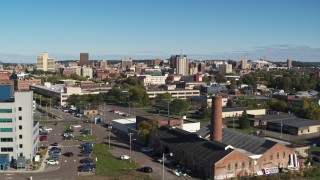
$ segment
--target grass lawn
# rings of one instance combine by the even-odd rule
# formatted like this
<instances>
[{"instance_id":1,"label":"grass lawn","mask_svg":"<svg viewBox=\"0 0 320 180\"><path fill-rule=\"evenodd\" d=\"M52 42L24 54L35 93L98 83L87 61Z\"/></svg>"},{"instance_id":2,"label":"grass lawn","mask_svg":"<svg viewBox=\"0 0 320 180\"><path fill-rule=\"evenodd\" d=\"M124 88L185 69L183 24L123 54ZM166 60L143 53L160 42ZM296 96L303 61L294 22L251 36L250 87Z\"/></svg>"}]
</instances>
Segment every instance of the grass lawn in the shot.
<instances>
[{"instance_id":1,"label":"grass lawn","mask_svg":"<svg viewBox=\"0 0 320 180\"><path fill-rule=\"evenodd\" d=\"M96 136L90 135L82 136L84 135L78 135L80 136L76 136L75 135L74 140L84 141L85 140L95 140L96 138Z\"/></svg>"},{"instance_id":2,"label":"grass lawn","mask_svg":"<svg viewBox=\"0 0 320 180\"><path fill-rule=\"evenodd\" d=\"M135 170L140 167L134 161L130 162L127 160L121 160L117 158L119 157L115 157L107 150L109 149L108 145L104 144L94 144L93 149L93 157L98 159L97 160L96 165L97 165L97 169L95 170L96 174L96 176L106 176L112 179L112 178L119 179L150 179L152 178L148 175L137 171Z\"/></svg>"}]
</instances>

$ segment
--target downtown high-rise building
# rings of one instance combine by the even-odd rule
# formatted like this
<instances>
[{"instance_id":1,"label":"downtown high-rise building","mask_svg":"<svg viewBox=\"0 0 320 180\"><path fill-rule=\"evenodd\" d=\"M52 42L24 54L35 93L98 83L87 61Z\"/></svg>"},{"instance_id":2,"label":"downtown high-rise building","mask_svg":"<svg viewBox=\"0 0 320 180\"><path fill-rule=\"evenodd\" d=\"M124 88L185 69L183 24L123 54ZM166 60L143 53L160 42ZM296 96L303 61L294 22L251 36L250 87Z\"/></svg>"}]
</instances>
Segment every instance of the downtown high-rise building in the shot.
<instances>
[{"instance_id":1,"label":"downtown high-rise building","mask_svg":"<svg viewBox=\"0 0 320 180\"><path fill-rule=\"evenodd\" d=\"M126 58L121 60L121 65L122 71L124 71L131 68L133 63L132 58Z\"/></svg>"},{"instance_id":2,"label":"downtown high-rise building","mask_svg":"<svg viewBox=\"0 0 320 180\"><path fill-rule=\"evenodd\" d=\"M80 53L80 59L79 66L89 66L89 53Z\"/></svg>"},{"instance_id":3,"label":"downtown high-rise building","mask_svg":"<svg viewBox=\"0 0 320 180\"><path fill-rule=\"evenodd\" d=\"M37 69L36 67L37 70L50 71L52 72L56 69L54 68L55 60L53 58L49 58L47 52L44 52L42 56L37 56Z\"/></svg>"},{"instance_id":4,"label":"downtown high-rise building","mask_svg":"<svg viewBox=\"0 0 320 180\"><path fill-rule=\"evenodd\" d=\"M176 55L175 60L174 60L176 64L176 74L179 75L180 75L184 76L189 75L189 62L186 55Z\"/></svg>"}]
</instances>

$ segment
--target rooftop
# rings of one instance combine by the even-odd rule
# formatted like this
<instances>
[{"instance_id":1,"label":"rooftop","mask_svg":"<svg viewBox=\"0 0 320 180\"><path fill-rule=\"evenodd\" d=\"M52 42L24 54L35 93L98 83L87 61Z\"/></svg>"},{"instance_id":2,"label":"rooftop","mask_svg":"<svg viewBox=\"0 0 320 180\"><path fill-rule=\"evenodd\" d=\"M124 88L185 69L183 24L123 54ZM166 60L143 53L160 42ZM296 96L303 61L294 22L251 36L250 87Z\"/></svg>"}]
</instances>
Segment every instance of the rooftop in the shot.
<instances>
[{"instance_id":1,"label":"rooftop","mask_svg":"<svg viewBox=\"0 0 320 180\"><path fill-rule=\"evenodd\" d=\"M230 145L242 152L246 152L246 154L253 154L257 155L262 154L265 152L274 145L276 144L276 142L258 137L238 132L231 129L226 128L222 128L222 142L225 144ZM196 134L202 137L207 139L210 138L210 124L209 125L202 127L198 132L197 130Z\"/></svg>"},{"instance_id":2,"label":"rooftop","mask_svg":"<svg viewBox=\"0 0 320 180\"><path fill-rule=\"evenodd\" d=\"M177 128L173 128L169 126L164 126L149 134L154 137L155 137L161 141L162 141L180 150L182 150L186 153L191 154L199 158L200 159L205 159L214 162L216 162L233 151L233 149L228 147L228 145L215 141L214 142L210 141L200 138L195 134Z\"/></svg>"}]
</instances>

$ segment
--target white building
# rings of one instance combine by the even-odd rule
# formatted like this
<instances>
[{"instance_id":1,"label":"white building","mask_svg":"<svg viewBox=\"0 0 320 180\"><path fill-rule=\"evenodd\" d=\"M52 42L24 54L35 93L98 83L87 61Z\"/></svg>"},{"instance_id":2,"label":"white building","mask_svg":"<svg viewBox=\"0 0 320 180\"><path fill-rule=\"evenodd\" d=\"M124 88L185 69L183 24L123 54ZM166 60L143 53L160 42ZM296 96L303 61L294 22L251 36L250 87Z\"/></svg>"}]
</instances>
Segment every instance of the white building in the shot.
<instances>
[{"instance_id":1,"label":"white building","mask_svg":"<svg viewBox=\"0 0 320 180\"><path fill-rule=\"evenodd\" d=\"M33 92L31 91L29 92L15 92L15 96L13 101L0 102L0 142L1 146L0 153L0 161L1 170L7 170L8 166L13 159L17 160L18 158L24 160L23 167L30 162L35 156L38 149L39 126L39 122L34 122L34 118L33 113L34 109Z\"/></svg>"},{"instance_id":2,"label":"white building","mask_svg":"<svg viewBox=\"0 0 320 180\"><path fill-rule=\"evenodd\" d=\"M45 86L37 85L31 85L29 89L41 95L48 97L57 97L60 106L63 106L67 105L67 102L66 102L69 97L70 96L74 94L78 95L89 94L89 92L82 92L82 91L81 87L77 87L67 86L69 87L60 84L54 85L49 84L51 83L45 83Z\"/></svg>"},{"instance_id":3,"label":"white building","mask_svg":"<svg viewBox=\"0 0 320 180\"><path fill-rule=\"evenodd\" d=\"M91 67L88 67L84 66L82 67L81 68L81 76L84 77L92 79L93 75L93 71Z\"/></svg>"},{"instance_id":4,"label":"white building","mask_svg":"<svg viewBox=\"0 0 320 180\"><path fill-rule=\"evenodd\" d=\"M167 93L171 94L172 98L175 99L187 99L188 97L199 96L200 96L200 90L196 90L182 89L179 89L175 90L147 90L146 92L148 95L149 99L153 99L159 94Z\"/></svg>"},{"instance_id":5,"label":"white building","mask_svg":"<svg viewBox=\"0 0 320 180\"><path fill-rule=\"evenodd\" d=\"M144 84L144 86L149 86L160 85L164 85L166 84L166 80L168 76L166 73L164 76L160 76L144 75L138 75L139 80L143 82Z\"/></svg>"},{"instance_id":6,"label":"white building","mask_svg":"<svg viewBox=\"0 0 320 180\"><path fill-rule=\"evenodd\" d=\"M54 63L55 65L55 60L53 58L49 58L47 52L44 52L42 56L37 56L37 70L49 71L54 72L55 70Z\"/></svg>"}]
</instances>

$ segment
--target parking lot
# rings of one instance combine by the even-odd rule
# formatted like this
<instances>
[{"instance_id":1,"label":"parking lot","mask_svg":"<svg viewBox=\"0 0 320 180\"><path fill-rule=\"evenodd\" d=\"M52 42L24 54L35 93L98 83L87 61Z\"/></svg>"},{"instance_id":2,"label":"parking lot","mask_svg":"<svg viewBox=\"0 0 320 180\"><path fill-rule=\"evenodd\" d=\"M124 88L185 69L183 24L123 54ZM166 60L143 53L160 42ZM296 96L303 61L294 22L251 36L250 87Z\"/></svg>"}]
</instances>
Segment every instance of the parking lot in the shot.
<instances>
[{"instance_id":1,"label":"parking lot","mask_svg":"<svg viewBox=\"0 0 320 180\"><path fill-rule=\"evenodd\" d=\"M84 128L92 130L92 134L98 138L93 143L108 143L108 132L106 128L96 124L87 123L83 122L88 118L84 117L80 118L61 112L63 119L57 123L39 123L46 128L53 128L47 136L47 140L40 142L40 146L48 146L54 143L58 143L58 147L61 148L61 154L59 158L59 165L54 165L46 164L42 171L37 173L24 172L16 173L0 173L0 179L26 179L32 177L35 179L75 179L80 176L84 176L85 177L93 173L90 172L79 172L78 169L80 160L84 158L79 156L81 149L78 147L84 142L72 140L65 140L63 136L66 129L66 123L72 125L79 125L82 127L74 128L74 136L75 136L80 134L80 130ZM131 159L142 167L147 166L152 167L153 171L150 175L153 179L162 179L162 164L155 161L153 157L149 156L148 153L141 152L141 146L133 142L131 152ZM119 157L122 155L129 155L129 137L125 134L114 131L110 133L111 136L110 141L112 149L110 151L114 156ZM112 109L116 109L116 107L108 107L104 110L106 119L104 121L115 119L124 118L123 116L118 114L109 112ZM178 177L168 171L171 170L165 167L165 179L175 179ZM62 155L67 152L72 152L74 156L70 157ZM52 109L53 112L60 113L61 110L57 109ZM192 179L188 177L179 177L179 179ZM49 158L48 153L45 158ZM125 110L125 108L117 108L120 109Z\"/></svg>"}]
</instances>

